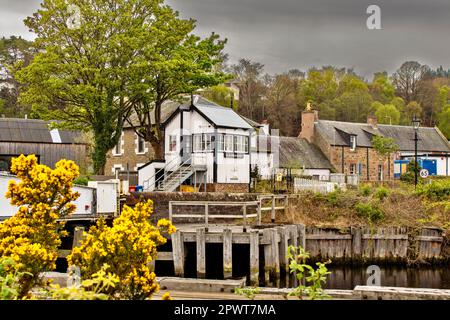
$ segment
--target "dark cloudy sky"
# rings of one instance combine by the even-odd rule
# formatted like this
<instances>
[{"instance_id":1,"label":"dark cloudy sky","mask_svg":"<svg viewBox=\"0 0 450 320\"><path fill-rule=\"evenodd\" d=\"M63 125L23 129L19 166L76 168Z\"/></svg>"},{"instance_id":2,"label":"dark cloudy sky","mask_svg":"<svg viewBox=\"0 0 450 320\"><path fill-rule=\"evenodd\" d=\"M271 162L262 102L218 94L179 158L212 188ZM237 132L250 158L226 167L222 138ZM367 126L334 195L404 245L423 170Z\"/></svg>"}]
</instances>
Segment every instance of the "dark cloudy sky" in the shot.
<instances>
[{"instance_id":1,"label":"dark cloudy sky","mask_svg":"<svg viewBox=\"0 0 450 320\"><path fill-rule=\"evenodd\" d=\"M450 0L444 0L203 0L167 0L184 17L194 17L198 22L197 32L201 35L208 35L212 30L229 39L226 49L233 63L242 56L263 63L266 67L266 71L271 73L284 72L291 68L305 70L311 66L334 65L345 67L352 67L360 74L370 77L373 72L386 70L392 73L404 60L418 60L433 67L441 65L450 69ZM6 36L17 34L32 38L23 24L22 20L39 6L39 0L0 0L0 35ZM366 9L371 3L381 6L382 30L368 30L366 26Z\"/></svg>"}]
</instances>

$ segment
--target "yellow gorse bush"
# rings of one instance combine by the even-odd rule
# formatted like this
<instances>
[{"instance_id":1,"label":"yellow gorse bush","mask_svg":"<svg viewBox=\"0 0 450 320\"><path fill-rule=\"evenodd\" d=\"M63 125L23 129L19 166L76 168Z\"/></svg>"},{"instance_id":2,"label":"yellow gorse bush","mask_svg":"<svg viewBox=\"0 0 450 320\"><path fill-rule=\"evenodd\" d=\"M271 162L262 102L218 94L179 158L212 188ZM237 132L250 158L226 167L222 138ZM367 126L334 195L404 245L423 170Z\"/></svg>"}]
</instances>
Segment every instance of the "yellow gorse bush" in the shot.
<instances>
[{"instance_id":1,"label":"yellow gorse bush","mask_svg":"<svg viewBox=\"0 0 450 320\"><path fill-rule=\"evenodd\" d=\"M167 243L164 234L170 234L177 231L170 221L164 219L159 221L156 227L151 224L150 219L153 209L152 200L145 203L140 203L133 209L125 205L120 216L114 220L112 227L107 226L104 220L100 220L86 234L81 246L73 249L71 255L68 256L69 265L74 265L80 267L83 279L87 279L100 270L105 263L109 266L108 271L117 276L120 280L119 284L115 287L112 296L118 299L148 299L159 290L155 273L151 271L150 264L157 256L157 246Z\"/></svg>"},{"instance_id":2,"label":"yellow gorse bush","mask_svg":"<svg viewBox=\"0 0 450 320\"><path fill-rule=\"evenodd\" d=\"M21 179L21 182L10 181L6 195L6 198L10 199L11 204L19 207L18 212L12 217L0 224L0 257L9 257L13 259L19 271L24 272L24 276L20 280L20 296L25 297L33 286L39 282L39 276L41 272L55 269L55 264L57 257L57 249L61 243L60 236L65 234L62 230L64 224L56 219L69 215L76 209L71 202L77 199L79 194L72 191L73 181L80 173L74 161L62 160L57 163L54 169L38 164L37 159L34 155L26 156L22 155L12 160L11 172Z\"/></svg>"}]
</instances>

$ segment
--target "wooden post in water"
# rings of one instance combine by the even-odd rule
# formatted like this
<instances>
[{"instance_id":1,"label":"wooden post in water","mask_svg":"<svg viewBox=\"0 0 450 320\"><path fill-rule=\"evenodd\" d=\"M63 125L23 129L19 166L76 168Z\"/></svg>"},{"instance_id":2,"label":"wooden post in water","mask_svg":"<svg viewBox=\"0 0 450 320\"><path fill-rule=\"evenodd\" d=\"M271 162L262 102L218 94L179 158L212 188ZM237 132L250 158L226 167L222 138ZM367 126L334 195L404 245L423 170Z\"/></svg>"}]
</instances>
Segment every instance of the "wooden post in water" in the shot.
<instances>
[{"instance_id":1,"label":"wooden post in water","mask_svg":"<svg viewBox=\"0 0 450 320\"><path fill-rule=\"evenodd\" d=\"M352 240L352 259L360 259L362 255L362 229L359 227L353 227L351 228Z\"/></svg>"},{"instance_id":2,"label":"wooden post in water","mask_svg":"<svg viewBox=\"0 0 450 320\"><path fill-rule=\"evenodd\" d=\"M280 271L283 270L284 274L284 279L286 286L289 286L289 261L287 256L287 252L289 244L288 242L289 238L289 233L287 228L285 227L278 227L278 232L280 236L279 256L280 266Z\"/></svg>"},{"instance_id":3,"label":"wooden post in water","mask_svg":"<svg viewBox=\"0 0 450 320\"><path fill-rule=\"evenodd\" d=\"M279 249L278 236L278 232L276 228L272 228L271 230L270 228L271 234L271 245L272 249L271 249L273 264L274 264L272 276L273 278L272 283L278 287L279 287L280 281L280 256Z\"/></svg>"},{"instance_id":4,"label":"wooden post in water","mask_svg":"<svg viewBox=\"0 0 450 320\"><path fill-rule=\"evenodd\" d=\"M289 231L290 240L289 241L289 245L290 245L297 249L299 245L298 240L298 229L296 225L291 225L287 227ZM291 282L292 286L296 287L298 284L298 283L295 272L291 274Z\"/></svg>"},{"instance_id":5,"label":"wooden post in water","mask_svg":"<svg viewBox=\"0 0 450 320\"><path fill-rule=\"evenodd\" d=\"M258 286L259 284L259 231L257 230L252 230L254 231L250 231L250 285L253 286Z\"/></svg>"},{"instance_id":6,"label":"wooden post in water","mask_svg":"<svg viewBox=\"0 0 450 320\"><path fill-rule=\"evenodd\" d=\"M172 249L174 264L175 276L178 277L184 277L184 259L185 255L184 250L184 241L182 232L178 229L176 232L171 235L172 243Z\"/></svg>"},{"instance_id":7,"label":"wooden post in water","mask_svg":"<svg viewBox=\"0 0 450 320\"><path fill-rule=\"evenodd\" d=\"M270 284L270 275L271 269L273 266L272 256L271 249L271 243L270 238L271 240L271 234L269 229L265 229L264 231L263 229L263 238L267 241L268 239L269 243L270 244L265 244L264 247L264 278L265 286L269 286Z\"/></svg>"},{"instance_id":8,"label":"wooden post in water","mask_svg":"<svg viewBox=\"0 0 450 320\"><path fill-rule=\"evenodd\" d=\"M196 230L196 240L197 272L197 278L205 278L206 276L206 260L205 256L206 246L206 239L205 228L200 228Z\"/></svg>"},{"instance_id":9,"label":"wooden post in water","mask_svg":"<svg viewBox=\"0 0 450 320\"><path fill-rule=\"evenodd\" d=\"M227 279L232 278L232 230L230 229L225 229L223 235L223 267L224 279Z\"/></svg>"}]
</instances>

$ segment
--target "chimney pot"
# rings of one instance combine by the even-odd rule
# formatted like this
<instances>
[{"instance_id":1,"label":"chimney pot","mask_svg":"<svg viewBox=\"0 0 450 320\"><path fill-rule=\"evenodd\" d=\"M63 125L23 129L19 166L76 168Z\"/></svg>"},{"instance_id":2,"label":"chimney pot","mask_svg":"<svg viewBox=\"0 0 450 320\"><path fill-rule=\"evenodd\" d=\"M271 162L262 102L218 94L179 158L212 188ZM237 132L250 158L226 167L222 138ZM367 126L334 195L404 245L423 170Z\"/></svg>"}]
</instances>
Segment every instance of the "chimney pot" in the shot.
<instances>
[{"instance_id":1,"label":"chimney pot","mask_svg":"<svg viewBox=\"0 0 450 320\"><path fill-rule=\"evenodd\" d=\"M377 117L373 115L369 115L367 118L367 124L369 124L373 129L377 129L378 125Z\"/></svg>"}]
</instances>

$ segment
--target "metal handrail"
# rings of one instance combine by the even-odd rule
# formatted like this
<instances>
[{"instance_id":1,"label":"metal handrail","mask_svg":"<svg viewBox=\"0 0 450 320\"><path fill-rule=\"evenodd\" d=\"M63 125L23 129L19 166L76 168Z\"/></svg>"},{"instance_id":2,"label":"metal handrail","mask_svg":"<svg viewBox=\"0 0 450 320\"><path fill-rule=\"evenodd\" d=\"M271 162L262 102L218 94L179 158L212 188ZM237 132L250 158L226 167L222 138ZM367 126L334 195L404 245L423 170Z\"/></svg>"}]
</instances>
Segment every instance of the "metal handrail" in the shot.
<instances>
[{"instance_id":1,"label":"metal handrail","mask_svg":"<svg viewBox=\"0 0 450 320\"><path fill-rule=\"evenodd\" d=\"M152 176L143 182L143 184L147 183L148 185L147 189L146 190L150 187L149 181L153 178L155 178L160 172L164 170L170 165L176 161L174 160L178 160L176 156L175 158L174 158L162 168L161 168L155 172ZM156 188L156 182L160 179L156 179L154 183L154 187Z\"/></svg>"},{"instance_id":2,"label":"metal handrail","mask_svg":"<svg viewBox=\"0 0 450 320\"><path fill-rule=\"evenodd\" d=\"M180 165L173 171L167 176L166 177L162 176L157 180L155 182L155 188L156 186L157 181L158 181L162 178L164 177L164 180L169 180L172 176L173 175L174 175L177 170L181 168L190 161L191 161L191 158L188 159Z\"/></svg>"}]
</instances>

